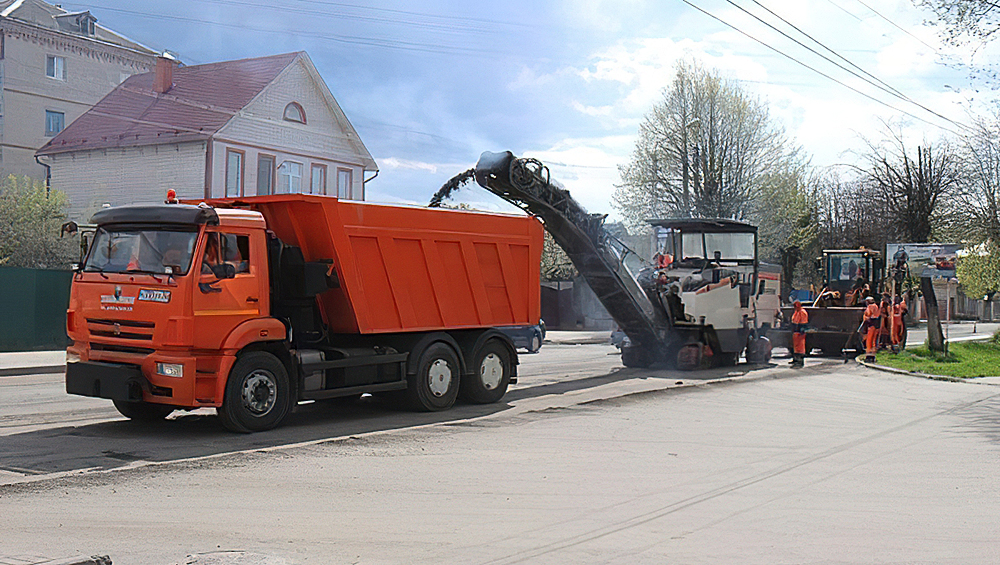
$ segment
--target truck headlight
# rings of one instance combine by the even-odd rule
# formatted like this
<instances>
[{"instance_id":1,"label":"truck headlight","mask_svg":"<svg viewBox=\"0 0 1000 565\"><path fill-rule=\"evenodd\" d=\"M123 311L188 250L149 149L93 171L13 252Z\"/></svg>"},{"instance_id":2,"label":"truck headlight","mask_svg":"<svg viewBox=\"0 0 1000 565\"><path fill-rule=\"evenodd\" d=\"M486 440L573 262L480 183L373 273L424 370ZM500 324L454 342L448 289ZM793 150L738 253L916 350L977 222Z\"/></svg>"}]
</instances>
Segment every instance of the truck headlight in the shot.
<instances>
[{"instance_id":1,"label":"truck headlight","mask_svg":"<svg viewBox=\"0 0 1000 565\"><path fill-rule=\"evenodd\" d=\"M156 370L157 374L169 377L179 378L183 378L183 364L178 364L164 363L158 362L156 365Z\"/></svg>"},{"instance_id":2,"label":"truck headlight","mask_svg":"<svg viewBox=\"0 0 1000 565\"><path fill-rule=\"evenodd\" d=\"M67 351L65 360L67 364L72 363L77 363L81 361L81 357L78 353Z\"/></svg>"}]
</instances>

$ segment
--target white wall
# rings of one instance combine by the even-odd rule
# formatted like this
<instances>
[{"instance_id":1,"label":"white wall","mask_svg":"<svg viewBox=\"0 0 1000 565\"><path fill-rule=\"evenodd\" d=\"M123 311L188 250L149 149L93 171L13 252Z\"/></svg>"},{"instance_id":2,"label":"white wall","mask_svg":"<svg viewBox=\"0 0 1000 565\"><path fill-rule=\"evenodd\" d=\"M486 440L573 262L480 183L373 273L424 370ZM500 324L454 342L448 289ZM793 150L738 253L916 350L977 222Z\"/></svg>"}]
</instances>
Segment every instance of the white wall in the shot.
<instances>
[{"instance_id":1,"label":"white wall","mask_svg":"<svg viewBox=\"0 0 1000 565\"><path fill-rule=\"evenodd\" d=\"M176 190L179 198L199 199L204 197L206 142L188 142L188 143L113 149L101 149L51 155L43 161L51 165L51 188L67 193L70 204L69 214L71 219L89 221L89 217L105 203L116 205L143 203L163 203L168 189Z\"/></svg>"},{"instance_id":2,"label":"white wall","mask_svg":"<svg viewBox=\"0 0 1000 565\"><path fill-rule=\"evenodd\" d=\"M251 103L216 134L213 155L212 196L223 196L225 185L226 147L246 151L245 164L244 195L256 195L258 155L262 153L276 156L276 168L288 159L303 164L303 192L309 192L311 164L318 164L327 166L327 194L336 194L337 168L351 169L353 186L348 197L359 200L363 199L364 164L371 159L338 108L332 108L306 68L306 63L299 59L287 69ZM306 112L306 125L283 120L284 109L291 102L298 102Z\"/></svg>"}]
</instances>

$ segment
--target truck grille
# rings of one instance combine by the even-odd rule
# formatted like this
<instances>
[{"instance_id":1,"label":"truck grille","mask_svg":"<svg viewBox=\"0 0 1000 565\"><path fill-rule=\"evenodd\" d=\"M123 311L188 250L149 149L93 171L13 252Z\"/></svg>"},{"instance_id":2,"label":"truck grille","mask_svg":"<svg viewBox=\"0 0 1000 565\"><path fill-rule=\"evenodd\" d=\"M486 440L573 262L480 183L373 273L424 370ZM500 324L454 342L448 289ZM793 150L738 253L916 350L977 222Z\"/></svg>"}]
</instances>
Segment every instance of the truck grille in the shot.
<instances>
[{"instance_id":1,"label":"truck grille","mask_svg":"<svg viewBox=\"0 0 1000 565\"><path fill-rule=\"evenodd\" d=\"M151 322L146 322L126 320L96 319L87 318L89 333L93 336L127 340L131 340L151 342L152 340L155 324Z\"/></svg>"},{"instance_id":2,"label":"truck grille","mask_svg":"<svg viewBox=\"0 0 1000 565\"><path fill-rule=\"evenodd\" d=\"M96 351L102 351L140 355L148 355L153 353L156 349L119 345L96 343L91 343L90 346L91 350Z\"/></svg>"}]
</instances>

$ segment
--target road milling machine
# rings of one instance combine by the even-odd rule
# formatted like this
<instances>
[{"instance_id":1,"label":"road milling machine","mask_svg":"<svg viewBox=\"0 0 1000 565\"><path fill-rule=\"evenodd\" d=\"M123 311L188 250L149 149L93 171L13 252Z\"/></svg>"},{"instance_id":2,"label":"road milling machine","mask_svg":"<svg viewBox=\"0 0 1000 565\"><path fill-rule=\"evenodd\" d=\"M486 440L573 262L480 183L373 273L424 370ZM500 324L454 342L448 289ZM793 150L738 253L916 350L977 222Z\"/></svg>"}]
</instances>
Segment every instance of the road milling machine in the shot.
<instances>
[{"instance_id":1,"label":"road milling machine","mask_svg":"<svg viewBox=\"0 0 1000 565\"><path fill-rule=\"evenodd\" d=\"M628 337L622 349L623 364L632 368L664 363L685 370L715 365L734 365L745 350L750 362L764 362L770 358L770 345L761 326L774 320L774 311L757 312L758 297L765 295L766 281L758 278L757 227L729 219L662 219L649 221L660 232L663 243L655 265L641 258L604 228L605 215L589 213L564 189L551 180L548 168L536 159L517 158L510 152L497 153L485 152L474 169L475 181L486 189L543 221L545 228L566 253L611 316Z\"/></svg>"}]
</instances>

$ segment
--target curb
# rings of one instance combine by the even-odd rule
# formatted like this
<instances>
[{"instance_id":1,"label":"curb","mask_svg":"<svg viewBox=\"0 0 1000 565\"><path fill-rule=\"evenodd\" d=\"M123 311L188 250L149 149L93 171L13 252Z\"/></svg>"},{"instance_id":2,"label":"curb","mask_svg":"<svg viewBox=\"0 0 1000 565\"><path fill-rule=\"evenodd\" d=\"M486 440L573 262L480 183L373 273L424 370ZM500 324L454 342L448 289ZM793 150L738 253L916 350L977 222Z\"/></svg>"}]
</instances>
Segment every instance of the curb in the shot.
<instances>
[{"instance_id":1,"label":"curb","mask_svg":"<svg viewBox=\"0 0 1000 565\"><path fill-rule=\"evenodd\" d=\"M863 361L864 355L861 355L856 358L857 363L868 368L885 372L902 375L949 382L975 383L971 381L962 378L939 375L928 374L915 371L910 371Z\"/></svg>"},{"instance_id":2,"label":"curb","mask_svg":"<svg viewBox=\"0 0 1000 565\"><path fill-rule=\"evenodd\" d=\"M22 367L0 368L0 377L9 376L19 376L39 374L57 373L61 373L65 372L65 364L61 364L59 365L40 366L30 367Z\"/></svg>"}]
</instances>

